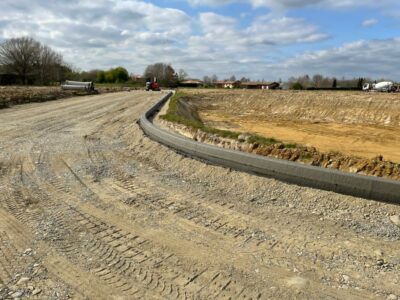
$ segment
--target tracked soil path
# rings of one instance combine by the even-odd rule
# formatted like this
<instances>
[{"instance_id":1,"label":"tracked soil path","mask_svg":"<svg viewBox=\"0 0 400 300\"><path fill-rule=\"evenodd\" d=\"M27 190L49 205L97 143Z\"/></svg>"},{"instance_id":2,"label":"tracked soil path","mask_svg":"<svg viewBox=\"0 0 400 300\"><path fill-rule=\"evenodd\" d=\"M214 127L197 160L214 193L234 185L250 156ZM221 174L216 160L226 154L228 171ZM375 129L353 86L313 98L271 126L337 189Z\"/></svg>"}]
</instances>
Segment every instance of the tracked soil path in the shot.
<instances>
[{"instance_id":1,"label":"tracked soil path","mask_svg":"<svg viewBox=\"0 0 400 300\"><path fill-rule=\"evenodd\" d=\"M182 156L146 138L136 123L141 114L161 97L160 93L127 92L14 107L0 112L0 299L29 297L35 299L291 299L367 299L400 296L400 228L390 221L390 216L400 214L400 207L286 184L270 179L262 178L209 165Z\"/></svg>"}]
</instances>

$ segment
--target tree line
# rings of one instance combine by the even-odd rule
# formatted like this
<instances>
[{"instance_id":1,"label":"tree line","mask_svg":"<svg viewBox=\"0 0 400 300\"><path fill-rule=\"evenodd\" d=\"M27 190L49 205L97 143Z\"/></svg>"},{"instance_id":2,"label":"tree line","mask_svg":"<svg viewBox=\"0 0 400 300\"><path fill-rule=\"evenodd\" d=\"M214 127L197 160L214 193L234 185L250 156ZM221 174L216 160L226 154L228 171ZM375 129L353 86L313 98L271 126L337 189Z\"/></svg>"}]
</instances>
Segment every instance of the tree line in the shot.
<instances>
[{"instance_id":1,"label":"tree line","mask_svg":"<svg viewBox=\"0 0 400 300\"><path fill-rule=\"evenodd\" d=\"M104 70L96 69L88 71L71 70L67 75L69 79L73 80L82 81L90 81L98 83L125 83L130 80L130 76L128 72L125 68L121 67L115 67L117 68L112 68L108 70Z\"/></svg>"},{"instance_id":2,"label":"tree line","mask_svg":"<svg viewBox=\"0 0 400 300\"><path fill-rule=\"evenodd\" d=\"M89 71L73 71L69 74L69 78L74 80L89 81L93 81L99 83L124 83L133 82L133 74L129 74L125 68L121 67L117 67L106 70L101 70L97 69ZM159 62L161 63L152 64L147 66L143 74L143 78L146 80L152 80L156 79L159 84L163 86L176 87L180 81L186 79L187 74L184 70L180 69L178 74L171 65Z\"/></svg>"},{"instance_id":3,"label":"tree line","mask_svg":"<svg viewBox=\"0 0 400 300\"><path fill-rule=\"evenodd\" d=\"M124 67L118 67L107 70L96 69L88 71L80 71L65 62L61 54L44 45L30 37L22 37L7 40L0 44L0 75L5 74L13 76L14 81L24 84L40 84L45 85L63 81L67 79L83 81L91 81L99 83L126 83L132 80L132 77ZM159 62L147 66L143 74L143 77L150 80L156 79L161 86L176 87L179 83L187 78L188 74L181 68L177 73L174 68L169 64ZM215 75L203 77L205 85L211 86L217 82L219 78ZM237 81L235 75L225 80ZM243 82L251 80L244 77L240 79Z\"/></svg>"},{"instance_id":4,"label":"tree line","mask_svg":"<svg viewBox=\"0 0 400 300\"><path fill-rule=\"evenodd\" d=\"M70 65L65 62L61 54L44 45L30 37L22 37L9 39L0 44L0 84L4 83L2 79L9 77L12 83L32 84L37 84L46 85L63 81L67 79L85 81L91 81L99 83L124 83L132 81L132 77L124 67L118 67L107 70L102 70L96 69L89 71L80 71L76 70ZM373 82L368 78L339 79L332 77L325 77L319 74L311 76L307 75L296 77L290 77L288 81L283 85L290 89L362 89L363 82ZM179 83L187 78L188 74L181 68L177 73L171 65L159 62L147 66L143 74L144 78L151 80L157 79L161 86L176 87ZM218 78L216 74L203 77L204 86L212 87L217 83ZM229 77L224 80L236 81L236 75ZM250 81L250 78L242 77L239 81L244 82Z\"/></svg>"},{"instance_id":5,"label":"tree line","mask_svg":"<svg viewBox=\"0 0 400 300\"><path fill-rule=\"evenodd\" d=\"M122 67L113 68L107 71L99 70L94 70L87 72L81 72L76 70L70 65L65 62L61 54L44 45L30 37L21 37L19 38L13 38L6 40L0 44L0 83L5 84L11 84L22 83L20 84L47 85L57 83L67 80L95 81L101 83L120 83L127 82L130 77L128 71Z\"/></svg>"},{"instance_id":6,"label":"tree line","mask_svg":"<svg viewBox=\"0 0 400 300\"><path fill-rule=\"evenodd\" d=\"M7 74L16 78L23 84L48 84L54 81L59 81L63 80L65 75L68 71L68 67L64 62L61 54L44 45L30 37L24 37L9 39L0 44L0 66L2 74Z\"/></svg>"},{"instance_id":7,"label":"tree line","mask_svg":"<svg viewBox=\"0 0 400 300\"><path fill-rule=\"evenodd\" d=\"M335 77L325 77L319 74L317 74L310 77L309 75L305 75L297 77L290 77L287 83L286 83L289 89L301 90L306 89L348 89L361 90L364 83L367 82L371 82L371 79L361 77L357 78L347 79L343 77L340 80Z\"/></svg>"}]
</instances>

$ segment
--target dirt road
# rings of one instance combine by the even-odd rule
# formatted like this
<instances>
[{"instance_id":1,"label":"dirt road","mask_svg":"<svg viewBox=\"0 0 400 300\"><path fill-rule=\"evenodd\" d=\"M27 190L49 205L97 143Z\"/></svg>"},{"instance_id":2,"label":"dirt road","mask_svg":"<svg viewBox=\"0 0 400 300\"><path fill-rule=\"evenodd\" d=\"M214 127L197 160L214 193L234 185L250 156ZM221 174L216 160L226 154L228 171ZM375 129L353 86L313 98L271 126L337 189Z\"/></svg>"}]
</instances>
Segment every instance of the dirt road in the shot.
<instances>
[{"instance_id":1,"label":"dirt road","mask_svg":"<svg viewBox=\"0 0 400 300\"><path fill-rule=\"evenodd\" d=\"M68 99L46 103L24 105L0 111L0 299L29 297L35 299L328 299L396 299L400 294L400 230L393 215L400 215L400 207L297 186L205 164L180 155L146 138L136 123L142 113L161 97L161 93L126 92L121 93Z\"/></svg>"}]
</instances>

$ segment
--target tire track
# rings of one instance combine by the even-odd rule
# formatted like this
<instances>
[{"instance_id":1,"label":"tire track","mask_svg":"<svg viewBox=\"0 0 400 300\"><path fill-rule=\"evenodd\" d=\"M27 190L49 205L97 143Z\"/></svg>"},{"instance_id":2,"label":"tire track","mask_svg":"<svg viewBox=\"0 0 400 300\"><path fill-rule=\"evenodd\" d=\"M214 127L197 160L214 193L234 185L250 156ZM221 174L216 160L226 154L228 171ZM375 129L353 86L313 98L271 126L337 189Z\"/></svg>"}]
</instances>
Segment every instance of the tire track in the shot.
<instances>
[{"instance_id":1,"label":"tire track","mask_svg":"<svg viewBox=\"0 0 400 300\"><path fill-rule=\"evenodd\" d=\"M92 260L95 255L95 260L101 263L93 272L108 284L119 289L124 293L136 294L138 290L151 292L153 296L158 295L169 298L192 298L197 295L204 299L216 296L221 292L231 297L237 295L239 289L244 287L240 286L234 289L227 289L228 285L239 285L233 282L232 276L219 271L219 278L211 279L212 271L204 270L197 266L192 264L189 270L175 267L186 265L177 257L165 249L158 249L152 242L137 235L125 231L96 218L89 214L81 212L74 207L77 221L93 236L89 239L86 248ZM206 287L211 284L214 288L211 293ZM133 281L137 289L127 283Z\"/></svg>"},{"instance_id":2,"label":"tire track","mask_svg":"<svg viewBox=\"0 0 400 300\"><path fill-rule=\"evenodd\" d=\"M22 112L18 109L2 114L6 135L0 135L0 215L0 280L9 287L15 284L14 273L34 263L41 265L42 274L32 281L42 289L39 299L57 298L50 290L56 285L61 294L59 298L90 299L120 298L125 299L216 299L371 298L378 294L385 298L387 292L397 293L398 272L395 258L397 242L362 239L346 228L335 225L330 229L328 220L323 222L306 210L289 209L285 197L295 197L302 192L309 211L317 204L304 197L309 191L213 167L180 156L146 138L135 122L150 101L155 101L158 95L138 92L95 97L69 102L48 104ZM377 261L372 251L382 248L384 263L379 269L364 267L365 276L356 273L366 264ZM250 192L245 185L257 181L261 190L270 189L270 193ZM21 257L27 248L33 249L31 256ZM343 275L350 277L345 290ZM355 251L351 243L363 246ZM339 227L341 235L333 235Z\"/></svg>"}]
</instances>

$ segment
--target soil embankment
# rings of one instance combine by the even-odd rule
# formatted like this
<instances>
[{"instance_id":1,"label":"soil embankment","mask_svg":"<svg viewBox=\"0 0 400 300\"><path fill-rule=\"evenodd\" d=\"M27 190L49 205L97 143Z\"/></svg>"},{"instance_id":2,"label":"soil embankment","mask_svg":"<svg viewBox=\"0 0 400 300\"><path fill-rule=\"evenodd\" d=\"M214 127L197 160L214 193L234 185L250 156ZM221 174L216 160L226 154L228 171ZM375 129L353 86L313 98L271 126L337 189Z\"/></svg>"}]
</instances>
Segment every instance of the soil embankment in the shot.
<instances>
[{"instance_id":1,"label":"soil embankment","mask_svg":"<svg viewBox=\"0 0 400 300\"><path fill-rule=\"evenodd\" d=\"M191 108L196 111L204 125L223 130L230 130L243 133L240 141L223 138L188 127L186 129L180 125L172 127L192 138L228 148L319 166L338 169L354 173L400 179L400 138L397 134L400 130L400 97L396 94L385 94L330 92L293 92L277 91L271 92L251 91L189 90L185 99ZM282 142L267 145L251 142L246 139L247 133L273 138Z\"/></svg>"}]
</instances>

